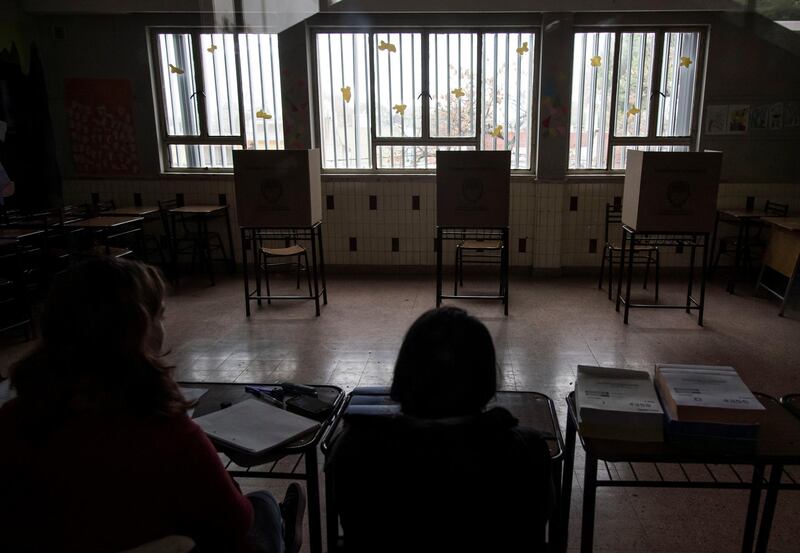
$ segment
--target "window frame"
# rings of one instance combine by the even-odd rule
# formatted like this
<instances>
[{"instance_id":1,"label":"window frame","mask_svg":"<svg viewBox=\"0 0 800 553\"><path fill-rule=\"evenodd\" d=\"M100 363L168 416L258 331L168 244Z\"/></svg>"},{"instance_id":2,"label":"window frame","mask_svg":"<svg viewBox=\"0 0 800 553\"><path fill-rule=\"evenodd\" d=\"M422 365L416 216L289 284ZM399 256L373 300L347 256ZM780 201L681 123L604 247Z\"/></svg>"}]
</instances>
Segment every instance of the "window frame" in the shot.
<instances>
[{"instance_id":1,"label":"window frame","mask_svg":"<svg viewBox=\"0 0 800 553\"><path fill-rule=\"evenodd\" d=\"M573 29L573 52L575 35L579 33L614 33L614 56L612 72L611 104L612 108L608 131L608 148L606 154L606 169L581 168L569 169L570 147L566 151L565 164L568 176L593 175L624 175L625 168L613 169L613 154L615 146L688 146L690 151L696 151L699 146L699 121L707 56L707 39L709 27L706 23L695 25L650 25L606 26L576 25ZM698 59L693 61L696 65L696 77L689 135L672 137L658 136L658 109L659 95L651 92L648 107L648 123L647 136L625 137L615 135L618 113L616 107L618 101L617 92L619 77L618 71L622 54L621 37L622 33L655 33L653 66L652 71L652 89L660 91L662 87L661 78L663 59L664 36L668 33L691 33L699 33L698 46ZM570 95L570 107L573 99Z\"/></svg>"},{"instance_id":2,"label":"window frame","mask_svg":"<svg viewBox=\"0 0 800 553\"><path fill-rule=\"evenodd\" d=\"M321 144L321 126L319 122L321 107L319 95L319 63L317 53L317 34L347 34L351 33L366 34L369 51L370 151L371 168L322 168L323 174L339 175L354 174L398 174L408 175L419 174L430 175L436 172L436 168L378 168L378 146L472 146L480 152L484 132L483 79L484 52L483 47L485 33L528 33L534 36L534 44L529 53L534 59L531 79L532 101L530 107L531 118L528 151L529 168L511 170L512 174L535 176L538 159L535 154L538 150L540 97L539 90L541 24L506 26L491 25L485 26L468 25L458 26L394 26L378 25L366 27L360 26L315 26L310 29L311 59L314 68L312 80L314 104L317 110L315 117L315 136L317 144ZM375 74L375 35L388 33L421 34L421 83L421 125L422 135L418 137L377 137ZM476 57L475 100L476 110L475 135L467 137L431 137L430 120L430 36L437 34L469 34L476 34Z\"/></svg>"},{"instance_id":3,"label":"window frame","mask_svg":"<svg viewBox=\"0 0 800 553\"><path fill-rule=\"evenodd\" d=\"M221 32L213 27L150 26L146 28L149 50L149 61L152 83L157 84L153 89L158 132L159 158L162 173L169 174L195 173L202 174L233 174L233 168L217 167L171 167L169 161L169 149L171 145L240 146L246 150L247 139L240 46L239 35L244 34L274 34L263 28L241 28L227 29ZM166 85L163 79L158 40L159 34L187 34L191 36L195 80L194 85L196 90L201 91L205 90L200 35L205 34L232 34L234 39L234 57L238 103L239 135L209 135L208 128L205 93L196 94L197 102L199 135L169 135L167 131L166 107L164 103L164 92Z\"/></svg>"}]
</instances>

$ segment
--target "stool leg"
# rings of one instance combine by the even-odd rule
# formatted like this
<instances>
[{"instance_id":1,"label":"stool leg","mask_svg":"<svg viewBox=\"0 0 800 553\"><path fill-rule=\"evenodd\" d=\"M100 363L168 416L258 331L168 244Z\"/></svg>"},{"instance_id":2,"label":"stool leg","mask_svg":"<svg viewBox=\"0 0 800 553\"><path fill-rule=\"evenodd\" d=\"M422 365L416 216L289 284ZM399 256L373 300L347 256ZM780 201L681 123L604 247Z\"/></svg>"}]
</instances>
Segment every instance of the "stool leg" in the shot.
<instances>
[{"instance_id":1,"label":"stool leg","mask_svg":"<svg viewBox=\"0 0 800 553\"><path fill-rule=\"evenodd\" d=\"M613 249L608 247L608 299L612 301L613 275Z\"/></svg>"},{"instance_id":2,"label":"stool leg","mask_svg":"<svg viewBox=\"0 0 800 553\"><path fill-rule=\"evenodd\" d=\"M309 267L308 263L308 259L307 252L303 252L303 254L305 262L305 271L307 276L307 280L309 293L309 297L312 297L313 295L311 283L311 276Z\"/></svg>"},{"instance_id":3,"label":"stool leg","mask_svg":"<svg viewBox=\"0 0 800 553\"><path fill-rule=\"evenodd\" d=\"M647 290L647 284L648 284L650 268L652 257L652 252L648 252L648 253L644 278L643 289Z\"/></svg>"},{"instance_id":4,"label":"stool leg","mask_svg":"<svg viewBox=\"0 0 800 553\"><path fill-rule=\"evenodd\" d=\"M461 248L456 245L455 256L454 279L454 295L458 295L459 275L460 272L459 267L459 260L461 252ZM461 284L463 287L463 280Z\"/></svg>"},{"instance_id":5,"label":"stool leg","mask_svg":"<svg viewBox=\"0 0 800 553\"><path fill-rule=\"evenodd\" d=\"M296 280L296 289L299 290L300 288L300 269L301 271L300 259L299 254L297 259Z\"/></svg>"},{"instance_id":6,"label":"stool leg","mask_svg":"<svg viewBox=\"0 0 800 553\"><path fill-rule=\"evenodd\" d=\"M655 267L655 302L658 303L659 294L660 272L660 250L656 249L655 254L656 254Z\"/></svg>"}]
</instances>

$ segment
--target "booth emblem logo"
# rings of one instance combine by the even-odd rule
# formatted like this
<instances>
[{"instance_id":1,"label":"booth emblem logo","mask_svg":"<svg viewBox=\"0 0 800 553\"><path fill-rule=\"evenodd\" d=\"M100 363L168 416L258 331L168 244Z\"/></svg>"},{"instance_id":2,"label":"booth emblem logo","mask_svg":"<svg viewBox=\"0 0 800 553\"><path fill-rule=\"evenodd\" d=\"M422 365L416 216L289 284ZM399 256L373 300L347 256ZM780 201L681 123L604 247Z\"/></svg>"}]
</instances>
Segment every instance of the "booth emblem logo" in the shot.
<instances>
[{"instance_id":1,"label":"booth emblem logo","mask_svg":"<svg viewBox=\"0 0 800 553\"><path fill-rule=\"evenodd\" d=\"M667 188L667 198L670 204L674 208L682 208L687 202L690 196L690 187L689 182L681 181L670 182Z\"/></svg>"},{"instance_id":2,"label":"booth emblem logo","mask_svg":"<svg viewBox=\"0 0 800 553\"><path fill-rule=\"evenodd\" d=\"M484 191L483 188L483 181L478 178L468 178L463 180L462 189L462 198L468 203L474 204L481 200Z\"/></svg>"},{"instance_id":3,"label":"booth emblem logo","mask_svg":"<svg viewBox=\"0 0 800 553\"><path fill-rule=\"evenodd\" d=\"M280 181L265 180L261 183L260 190L261 195L267 204L277 204L283 195L283 185Z\"/></svg>"}]
</instances>

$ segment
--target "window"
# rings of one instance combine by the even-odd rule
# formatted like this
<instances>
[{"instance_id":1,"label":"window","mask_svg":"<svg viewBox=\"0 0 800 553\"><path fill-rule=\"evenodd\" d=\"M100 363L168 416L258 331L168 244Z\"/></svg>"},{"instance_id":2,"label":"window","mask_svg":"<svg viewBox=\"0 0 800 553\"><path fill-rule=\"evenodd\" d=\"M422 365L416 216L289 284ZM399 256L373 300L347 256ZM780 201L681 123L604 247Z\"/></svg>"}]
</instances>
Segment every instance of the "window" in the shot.
<instances>
[{"instance_id":1,"label":"window","mask_svg":"<svg viewBox=\"0 0 800 553\"><path fill-rule=\"evenodd\" d=\"M531 33L426 32L316 33L317 80L323 167L329 169L434 170L437 150L512 150L512 169L530 169L535 135L533 127L535 35Z\"/></svg>"},{"instance_id":2,"label":"window","mask_svg":"<svg viewBox=\"0 0 800 553\"><path fill-rule=\"evenodd\" d=\"M574 41L569 163L570 170L624 170L629 149L656 151L688 151L693 143L693 122L701 36L699 32L651 30L639 32L576 32Z\"/></svg>"},{"instance_id":3,"label":"window","mask_svg":"<svg viewBox=\"0 0 800 553\"><path fill-rule=\"evenodd\" d=\"M164 169L168 171L208 169L226 170L233 167L232 149L279 149L283 147L283 138L277 34L206 33L201 31L158 32L152 34L157 65L158 116Z\"/></svg>"}]
</instances>

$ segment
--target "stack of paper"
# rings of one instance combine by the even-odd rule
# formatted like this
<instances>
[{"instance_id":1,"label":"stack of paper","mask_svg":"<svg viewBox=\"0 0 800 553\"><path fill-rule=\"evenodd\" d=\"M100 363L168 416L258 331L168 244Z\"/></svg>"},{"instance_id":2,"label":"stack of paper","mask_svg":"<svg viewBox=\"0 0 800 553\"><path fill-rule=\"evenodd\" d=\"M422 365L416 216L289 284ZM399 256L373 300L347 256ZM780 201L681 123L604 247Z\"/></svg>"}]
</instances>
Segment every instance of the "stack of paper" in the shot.
<instances>
[{"instance_id":1,"label":"stack of paper","mask_svg":"<svg viewBox=\"0 0 800 553\"><path fill-rule=\"evenodd\" d=\"M663 441L663 412L648 372L640 371L579 365L575 391L575 401L578 418L579 430L582 436L591 438L651 442Z\"/></svg>"}]
</instances>

